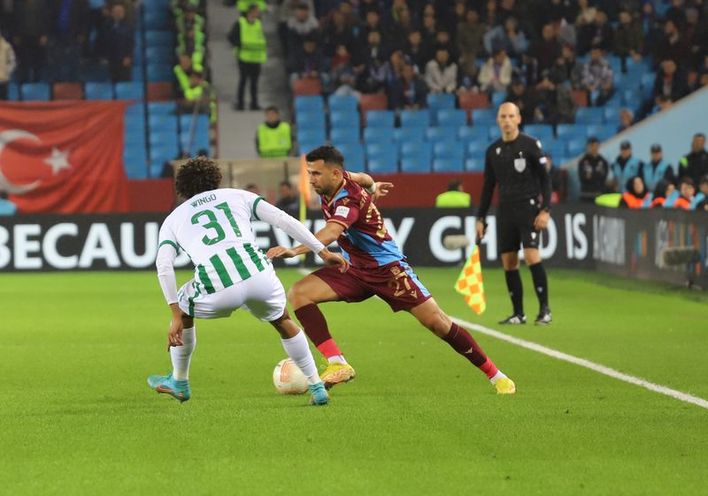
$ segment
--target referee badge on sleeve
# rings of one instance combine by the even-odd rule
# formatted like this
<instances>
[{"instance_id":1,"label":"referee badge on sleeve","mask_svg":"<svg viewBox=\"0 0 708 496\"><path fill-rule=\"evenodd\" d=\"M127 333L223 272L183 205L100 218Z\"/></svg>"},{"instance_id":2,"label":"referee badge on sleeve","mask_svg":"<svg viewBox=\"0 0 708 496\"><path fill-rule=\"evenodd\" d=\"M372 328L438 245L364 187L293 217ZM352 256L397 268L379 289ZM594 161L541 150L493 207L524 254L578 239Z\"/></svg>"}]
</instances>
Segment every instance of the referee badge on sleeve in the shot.
<instances>
[{"instance_id":1,"label":"referee badge on sleeve","mask_svg":"<svg viewBox=\"0 0 708 496\"><path fill-rule=\"evenodd\" d=\"M514 159L514 167L517 172L522 173L526 168L526 159L524 158L518 158Z\"/></svg>"}]
</instances>

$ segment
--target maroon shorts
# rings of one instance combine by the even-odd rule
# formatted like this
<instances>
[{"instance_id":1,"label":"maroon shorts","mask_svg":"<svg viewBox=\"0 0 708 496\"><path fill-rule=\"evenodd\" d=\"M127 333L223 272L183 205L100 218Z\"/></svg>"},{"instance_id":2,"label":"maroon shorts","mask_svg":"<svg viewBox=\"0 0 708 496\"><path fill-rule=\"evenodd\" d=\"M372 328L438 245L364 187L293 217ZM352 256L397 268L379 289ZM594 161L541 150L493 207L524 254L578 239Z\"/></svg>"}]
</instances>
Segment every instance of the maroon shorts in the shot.
<instances>
[{"instance_id":1,"label":"maroon shorts","mask_svg":"<svg viewBox=\"0 0 708 496\"><path fill-rule=\"evenodd\" d=\"M367 299L375 295L386 301L394 312L402 310L409 310L425 302L431 297L430 293L420 281L410 266L404 261L391 263L377 268L363 269L352 267L345 273L341 273L337 267L324 267L312 273L323 280L344 302L359 302Z\"/></svg>"}]
</instances>

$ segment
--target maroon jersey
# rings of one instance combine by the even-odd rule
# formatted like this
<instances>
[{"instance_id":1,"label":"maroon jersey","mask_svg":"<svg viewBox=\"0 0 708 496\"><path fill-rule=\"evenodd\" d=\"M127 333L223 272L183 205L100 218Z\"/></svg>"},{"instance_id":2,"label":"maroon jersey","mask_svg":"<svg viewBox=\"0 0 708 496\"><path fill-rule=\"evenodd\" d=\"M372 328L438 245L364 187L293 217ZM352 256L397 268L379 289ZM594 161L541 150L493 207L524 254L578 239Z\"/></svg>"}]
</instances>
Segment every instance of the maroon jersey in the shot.
<instances>
[{"instance_id":1,"label":"maroon jersey","mask_svg":"<svg viewBox=\"0 0 708 496\"><path fill-rule=\"evenodd\" d=\"M385 227L383 218L375 205L371 196L358 184L351 180L349 174L345 171L344 176L345 182L329 203L322 195L321 202L324 217L327 222L336 222L344 226L345 230L337 241L343 252L343 256L348 260L352 267L361 268L374 268L401 261L405 258Z\"/></svg>"}]
</instances>

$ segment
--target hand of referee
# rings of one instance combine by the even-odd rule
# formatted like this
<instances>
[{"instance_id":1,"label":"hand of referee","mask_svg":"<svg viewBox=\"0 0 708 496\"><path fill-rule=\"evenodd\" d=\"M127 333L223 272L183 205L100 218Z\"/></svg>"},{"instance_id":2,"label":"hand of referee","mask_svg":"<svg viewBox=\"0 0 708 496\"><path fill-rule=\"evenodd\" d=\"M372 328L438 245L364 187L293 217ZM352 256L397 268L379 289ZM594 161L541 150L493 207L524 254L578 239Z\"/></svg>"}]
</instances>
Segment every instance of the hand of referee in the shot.
<instances>
[{"instance_id":1,"label":"hand of referee","mask_svg":"<svg viewBox=\"0 0 708 496\"><path fill-rule=\"evenodd\" d=\"M548 211L543 210L538 214L534 220L534 228L539 231L547 228L548 222L550 218L550 215Z\"/></svg>"}]
</instances>

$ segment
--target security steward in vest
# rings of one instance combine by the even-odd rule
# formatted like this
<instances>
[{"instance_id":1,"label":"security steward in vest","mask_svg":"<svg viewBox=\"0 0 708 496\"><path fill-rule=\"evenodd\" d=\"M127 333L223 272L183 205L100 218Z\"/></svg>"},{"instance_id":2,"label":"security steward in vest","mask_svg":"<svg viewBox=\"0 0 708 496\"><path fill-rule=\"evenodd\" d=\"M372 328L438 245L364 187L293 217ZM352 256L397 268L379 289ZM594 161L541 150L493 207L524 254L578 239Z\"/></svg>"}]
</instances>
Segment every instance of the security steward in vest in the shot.
<instances>
[{"instance_id":1,"label":"security steward in vest","mask_svg":"<svg viewBox=\"0 0 708 496\"><path fill-rule=\"evenodd\" d=\"M478 243L484 237L487 225L485 219L490 206L495 186L499 184L499 204L497 215L498 242L508 290L513 306L513 314L499 324L526 324L523 306L523 290L519 270L518 251L523 243L525 261L531 272L540 309L535 321L536 325L546 325L552 322L548 299L548 282L539 251L540 232L547 227L550 217L551 182L545 166L546 161L540 141L519 131L521 119L519 109L514 103L506 102L499 107L497 122L503 135L486 150L484 180L480 204L477 214L476 228Z\"/></svg>"},{"instance_id":2,"label":"security steward in vest","mask_svg":"<svg viewBox=\"0 0 708 496\"><path fill-rule=\"evenodd\" d=\"M289 123L281 121L279 111L276 107L272 106L266 109L265 114L266 121L260 124L257 131L256 142L257 149L259 156L265 158L284 157L288 156L292 148L291 131L291 127Z\"/></svg>"},{"instance_id":3,"label":"security steward in vest","mask_svg":"<svg viewBox=\"0 0 708 496\"><path fill-rule=\"evenodd\" d=\"M648 190L653 192L660 180L665 180L674 184L678 181L675 176L674 169L670 163L663 158L663 152L660 144L654 143L650 149L650 162L644 163L640 170L639 174L643 179Z\"/></svg>"},{"instance_id":4,"label":"security steward in vest","mask_svg":"<svg viewBox=\"0 0 708 496\"><path fill-rule=\"evenodd\" d=\"M260 12L258 7L254 2L248 8L245 14L241 16L233 26L229 34L229 40L234 48L235 55L238 59L239 71L239 79L237 91L237 99L234 105L236 110L244 110L245 106L244 95L247 82L250 82L250 94L251 98L250 105L250 110L261 110L258 101L258 82L262 64L266 63L267 55L266 41L261 21L259 17Z\"/></svg>"},{"instance_id":5,"label":"security steward in vest","mask_svg":"<svg viewBox=\"0 0 708 496\"><path fill-rule=\"evenodd\" d=\"M449 182L447 191L436 196L435 207L440 208L469 208L471 205L471 199L470 194L463 191L462 182L458 179Z\"/></svg>"}]
</instances>

